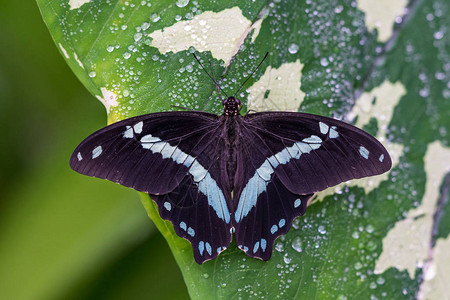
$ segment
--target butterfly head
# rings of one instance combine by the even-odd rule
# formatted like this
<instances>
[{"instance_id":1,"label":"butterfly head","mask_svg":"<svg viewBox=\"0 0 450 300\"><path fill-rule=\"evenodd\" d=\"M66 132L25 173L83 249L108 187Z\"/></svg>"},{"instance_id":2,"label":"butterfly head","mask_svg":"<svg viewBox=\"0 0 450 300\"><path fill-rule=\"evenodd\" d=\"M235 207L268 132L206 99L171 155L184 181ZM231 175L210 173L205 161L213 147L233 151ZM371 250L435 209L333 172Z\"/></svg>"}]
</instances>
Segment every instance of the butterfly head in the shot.
<instances>
[{"instance_id":1,"label":"butterfly head","mask_svg":"<svg viewBox=\"0 0 450 300\"><path fill-rule=\"evenodd\" d=\"M223 101L224 111L223 115L228 116L235 116L239 115L240 107L241 109L241 104L240 100L232 96Z\"/></svg>"}]
</instances>

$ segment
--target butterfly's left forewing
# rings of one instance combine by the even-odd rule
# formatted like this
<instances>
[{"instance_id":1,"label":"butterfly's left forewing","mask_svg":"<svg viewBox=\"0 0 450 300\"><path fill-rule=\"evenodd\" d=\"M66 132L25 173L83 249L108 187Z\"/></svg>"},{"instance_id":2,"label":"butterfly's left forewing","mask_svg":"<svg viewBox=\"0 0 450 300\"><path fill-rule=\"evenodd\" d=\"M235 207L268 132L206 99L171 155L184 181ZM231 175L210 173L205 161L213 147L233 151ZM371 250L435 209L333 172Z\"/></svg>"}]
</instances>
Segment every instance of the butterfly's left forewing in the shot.
<instances>
[{"instance_id":1,"label":"butterfly's left forewing","mask_svg":"<svg viewBox=\"0 0 450 300\"><path fill-rule=\"evenodd\" d=\"M106 179L149 194L157 203L161 217L172 222L178 235L190 241L193 247L195 260L199 263L214 258L231 243L231 214L228 205L231 195L225 174L220 173L226 168L221 165L225 162L217 158L223 157L225 142L223 134L224 126L216 115L196 112L168 112L140 116L115 123L96 132L84 140L76 149L71 157L70 164L75 171L90 176Z\"/></svg>"},{"instance_id":2,"label":"butterfly's left forewing","mask_svg":"<svg viewBox=\"0 0 450 300\"><path fill-rule=\"evenodd\" d=\"M238 128L237 168L233 199L235 210L233 221L235 229L236 243L250 256L267 260L271 257L273 243L277 237L287 232L294 218L305 213L307 201L314 193L347 180L380 174L390 169L391 161L386 149L374 138L358 128L334 119L309 114L282 112L246 114Z\"/></svg>"}]
</instances>

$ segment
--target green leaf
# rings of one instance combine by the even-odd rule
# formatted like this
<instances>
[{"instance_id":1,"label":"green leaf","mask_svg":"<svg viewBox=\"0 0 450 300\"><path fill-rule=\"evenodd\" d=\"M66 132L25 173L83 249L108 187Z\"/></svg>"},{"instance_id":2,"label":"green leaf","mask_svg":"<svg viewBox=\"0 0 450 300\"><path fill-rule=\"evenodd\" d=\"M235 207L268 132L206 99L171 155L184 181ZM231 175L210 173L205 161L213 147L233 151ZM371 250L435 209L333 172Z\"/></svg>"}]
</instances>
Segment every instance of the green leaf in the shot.
<instances>
[{"instance_id":1,"label":"green leaf","mask_svg":"<svg viewBox=\"0 0 450 300\"><path fill-rule=\"evenodd\" d=\"M367 1L273 1L176 1L74 1L59 3L47 0L38 0L45 21L55 41L70 67L87 88L105 104L110 122L140 114L173 109L172 105L219 113L221 109L213 82L203 73L191 55L194 50L205 64L210 60L223 89L231 95L268 51L269 57L239 95L249 109L298 110L341 118L368 129L384 143L393 157L394 167L389 173L375 178L356 181L320 193L303 218L296 219L290 232L276 241L273 257L267 262L249 258L233 244L216 259L199 265L193 261L191 244L175 235L171 223L159 218L155 203L145 194L141 199L149 215L166 239L182 272L191 297L195 299L263 297L267 298L412 299L427 285L421 266L428 258L435 205L438 197L430 183L432 178L442 182L446 168L435 170L430 167L440 163L438 157L447 155L450 129L449 104L450 91L446 85L449 77L448 45L443 38L448 24L442 20L450 7L442 0L412 1L408 15L399 20L406 3L399 1L385 9L385 0L367 5ZM417 224L421 230L408 230Z\"/></svg>"}]
</instances>

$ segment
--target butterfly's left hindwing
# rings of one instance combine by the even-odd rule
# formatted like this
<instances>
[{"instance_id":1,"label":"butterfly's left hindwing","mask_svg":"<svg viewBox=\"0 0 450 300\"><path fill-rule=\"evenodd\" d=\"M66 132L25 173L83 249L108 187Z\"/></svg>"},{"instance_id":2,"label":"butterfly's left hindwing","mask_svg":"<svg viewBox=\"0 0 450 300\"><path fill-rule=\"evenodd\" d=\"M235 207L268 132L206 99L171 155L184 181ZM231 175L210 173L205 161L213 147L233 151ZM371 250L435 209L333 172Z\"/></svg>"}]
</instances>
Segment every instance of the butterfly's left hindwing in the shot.
<instances>
[{"instance_id":1,"label":"butterfly's left hindwing","mask_svg":"<svg viewBox=\"0 0 450 300\"><path fill-rule=\"evenodd\" d=\"M197 112L168 112L140 116L115 123L96 132L84 140L75 150L70 160L71 167L77 172L91 176L106 179L149 194L157 203L161 217L171 221L178 235L189 240L193 244L195 260L199 263L214 258L227 247L231 240L231 223L229 183L221 170L225 170L224 161L217 158L223 157L226 149L223 132L224 126L217 115Z\"/></svg>"}]
</instances>

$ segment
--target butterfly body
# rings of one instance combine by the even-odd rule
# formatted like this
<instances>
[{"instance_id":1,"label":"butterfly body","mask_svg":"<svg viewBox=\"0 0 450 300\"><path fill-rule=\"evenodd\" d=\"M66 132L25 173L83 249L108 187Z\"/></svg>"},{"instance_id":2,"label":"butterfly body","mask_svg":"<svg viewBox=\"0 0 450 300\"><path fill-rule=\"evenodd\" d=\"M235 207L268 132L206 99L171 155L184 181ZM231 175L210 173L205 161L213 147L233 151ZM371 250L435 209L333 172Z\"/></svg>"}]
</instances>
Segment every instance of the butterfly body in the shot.
<instances>
[{"instance_id":1,"label":"butterfly body","mask_svg":"<svg viewBox=\"0 0 450 300\"><path fill-rule=\"evenodd\" d=\"M228 97L223 103L224 111L221 116L204 112L186 111L157 113L139 116L121 121L97 131L83 141L74 152L70 161L71 167L82 174L107 179L148 194L157 203L160 216L171 221L177 234L191 242L195 260L200 263L216 257L229 246L234 232L237 246L250 256L266 260L271 257L273 244L277 237L288 232L294 218L305 213L308 199L316 192L348 180L380 174L390 169L391 161L385 148L374 138L356 127L334 119L310 114L289 112L268 112L240 114L241 102L233 97Z\"/></svg>"}]
</instances>

